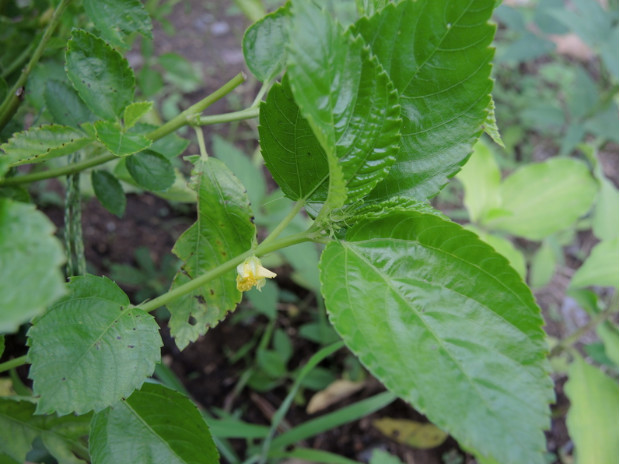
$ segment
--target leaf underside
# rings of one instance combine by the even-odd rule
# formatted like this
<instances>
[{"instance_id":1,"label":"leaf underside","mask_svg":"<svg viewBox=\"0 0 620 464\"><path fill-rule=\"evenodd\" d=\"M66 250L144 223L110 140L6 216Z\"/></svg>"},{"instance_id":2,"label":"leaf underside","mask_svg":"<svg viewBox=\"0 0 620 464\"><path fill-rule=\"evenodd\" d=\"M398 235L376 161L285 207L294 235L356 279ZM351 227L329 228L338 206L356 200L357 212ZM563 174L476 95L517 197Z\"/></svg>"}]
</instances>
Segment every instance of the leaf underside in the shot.
<instances>
[{"instance_id":1,"label":"leaf underside","mask_svg":"<svg viewBox=\"0 0 620 464\"><path fill-rule=\"evenodd\" d=\"M545 442L542 430L548 426L548 404L553 396L552 385L547 375L545 356L546 348L541 315L529 290L505 259L471 233L436 216L409 211L363 221L349 230L345 241L335 241L327 245L321 259L322 290L331 321L347 345L386 386L429 417L432 422L450 433L465 446L504 463L541 463Z\"/></svg>"}]
</instances>

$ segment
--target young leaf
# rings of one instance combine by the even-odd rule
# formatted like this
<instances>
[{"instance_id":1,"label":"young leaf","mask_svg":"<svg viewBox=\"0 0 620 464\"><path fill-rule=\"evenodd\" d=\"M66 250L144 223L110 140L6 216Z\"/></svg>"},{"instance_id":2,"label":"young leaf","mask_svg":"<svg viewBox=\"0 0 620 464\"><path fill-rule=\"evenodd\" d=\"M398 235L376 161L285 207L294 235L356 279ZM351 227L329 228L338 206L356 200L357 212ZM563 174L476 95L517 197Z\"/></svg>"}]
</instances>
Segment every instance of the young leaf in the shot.
<instances>
[{"instance_id":1,"label":"young leaf","mask_svg":"<svg viewBox=\"0 0 620 464\"><path fill-rule=\"evenodd\" d=\"M591 286L614 286L618 289L619 275L618 263L619 251L619 242L617 238L613 240L600 242L594 247L586 260L573 276L571 282L571 287L575 288Z\"/></svg>"},{"instance_id":2,"label":"young leaf","mask_svg":"<svg viewBox=\"0 0 620 464\"><path fill-rule=\"evenodd\" d=\"M60 268L65 259L62 246L53 235L54 227L47 217L35 209L34 205L20 203L7 199L0 198L0 295L2 295L2 304L0 308L0 333L15 332L19 326L44 311L47 306L65 293L63 275Z\"/></svg>"},{"instance_id":3,"label":"young leaf","mask_svg":"<svg viewBox=\"0 0 620 464\"><path fill-rule=\"evenodd\" d=\"M154 464L180 464L213 463L219 462L219 457L208 427L197 408L186 396L158 384L147 383L129 397L94 415L92 420L89 446L93 464L114 464L122 462L146 462Z\"/></svg>"},{"instance_id":4,"label":"young leaf","mask_svg":"<svg viewBox=\"0 0 620 464\"><path fill-rule=\"evenodd\" d=\"M487 118L492 82L490 78L493 51L490 47L495 28L488 22L495 4L494 0L475 0L467 2L455 2L448 0L422 0L392 3L370 18L362 18L355 24L355 32L361 34L389 75L400 95L401 115L403 119L401 147L395 165L373 193L374 197L383 198L401 194L421 200L435 195L465 161Z\"/></svg>"},{"instance_id":5,"label":"young leaf","mask_svg":"<svg viewBox=\"0 0 620 464\"><path fill-rule=\"evenodd\" d=\"M495 105L494 100L491 96L489 107L487 110L487 117L484 124L484 130L487 135L498 145L503 148L506 148L500 134L497 124L495 112Z\"/></svg>"},{"instance_id":6,"label":"young leaf","mask_svg":"<svg viewBox=\"0 0 620 464\"><path fill-rule=\"evenodd\" d=\"M39 162L73 153L92 141L92 139L83 132L72 127L56 125L45 125L26 130L15 134L4 144L0 146L6 155L6 160L10 166L16 166L29 163L34 163Z\"/></svg>"},{"instance_id":7,"label":"young leaf","mask_svg":"<svg viewBox=\"0 0 620 464\"><path fill-rule=\"evenodd\" d=\"M339 24L333 20L326 10L320 10L313 2L292 1L291 44L289 51L289 73L292 92L303 116L307 119L316 137L328 155L328 164L330 168L330 188L334 175L331 164L340 166L346 187L347 201L353 202L369 193L381 179L385 177L396 156L400 139L400 110L398 95L385 71L375 57L371 56L363 41L349 32L344 32ZM329 160L334 155L334 162Z\"/></svg>"},{"instance_id":8,"label":"young leaf","mask_svg":"<svg viewBox=\"0 0 620 464\"><path fill-rule=\"evenodd\" d=\"M135 82L134 75L126 59L101 39L83 30L73 30L72 36L67 45L66 60L66 69L68 77L84 102L95 114L105 119L113 120L119 117L126 106L132 102L134 95Z\"/></svg>"},{"instance_id":9,"label":"young leaf","mask_svg":"<svg viewBox=\"0 0 620 464\"><path fill-rule=\"evenodd\" d=\"M115 46L125 49L130 49L128 39L135 33L139 33L148 38L152 38L152 26L150 17L140 0L84 0L84 6L86 13L101 33L102 37Z\"/></svg>"},{"instance_id":10,"label":"young leaf","mask_svg":"<svg viewBox=\"0 0 620 464\"><path fill-rule=\"evenodd\" d=\"M40 439L51 454L60 462L71 464L77 464L86 462L73 455L70 447L75 444L83 446L79 439L88 434L88 427L91 419L89 415L81 416L52 417L35 415L35 403L25 400L21 401L9 398L0 398L0 436L11 439L0 440L0 455L4 453L20 463L27 462L26 457L32 448L34 439Z\"/></svg>"},{"instance_id":11,"label":"young leaf","mask_svg":"<svg viewBox=\"0 0 620 464\"><path fill-rule=\"evenodd\" d=\"M474 145L472 154L466 165L455 177L463 184L465 193L463 202L468 211L471 222L478 223L490 210L497 209L500 205L499 189L501 178L501 173L489 146L482 141L480 141Z\"/></svg>"},{"instance_id":12,"label":"young leaf","mask_svg":"<svg viewBox=\"0 0 620 464\"><path fill-rule=\"evenodd\" d=\"M532 164L522 167L504 180L499 189L501 209L507 213L494 218L490 213L482 221L488 228L506 231L512 234L532 240L539 240L568 227L589 210L597 191L597 185L585 164L577 160L565 158L553 158L542 163Z\"/></svg>"},{"instance_id":13,"label":"young leaf","mask_svg":"<svg viewBox=\"0 0 620 464\"><path fill-rule=\"evenodd\" d=\"M107 278L87 275L73 278L68 285L70 295L52 306L28 331L29 359L31 365L29 377L33 379L33 392L40 397L36 411L40 414L56 412L61 415L73 412L82 414L91 410L98 411L130 395L153 372L155 363L160 361L160 349L162 343L157 324L152 316L130 305L129 299L117 285Z\"/></svg>"},{"instance_id":14,"label":"young leaf","mask_svg":"<svg viewBox=\"0 0 620 464\"><path fill-rule=\"evenodd\" d=\"M150 101L141 101L132 103L125 108L124 113L124 127L126 130L134 126L140 118L150 111L154 103Z\"/></svg>"},{"instance_id":15,"label":"young leaf","mask_svg":"<svg viewBox=\"0 0 620 464\"><path fill-rule=\"evenodd\" d=\"M121 157L130 155L144 150L152 144L152 141L143 135L136 133L126 132L117 122L100 120L94 123L95 128L98 140L102 142L114 155Z\"/></svg>"},{"instance_id":16,"label":"young leaf","mask_svg":"<svg viewBox=\"0 0 620 464\"><path fill-rule=\"evenodd\" d=\"M126 199L125 194L121 185L117 178L109 172L101 170L93 170L91 176L91 180L94 192L101 204L110 212L118 217L122 217L126 206Z\"/></svg>"},{"instance_id":17,"label":"young leaf","mask_svg":"<svg viewBox=\"0 0 620 464\"><path fill-rule=\"evenodd\" d=\"M618 398L619 394L618 385L614 379L610 378L597 368L586 363L581 357L577 356L570 365L569 372L569 379L565 386L565 391L571 403L567 416L567 424L570 435L575 445L575 454L576 462L583 464L613 463L618 461L618 411L619 407Z\"/></svg>"},{"instance_id":18,"label":"young leaf","mask_svg":"<svg viewBox=\"0 0 620 464\"><path fill-rule=\"evenodd\" d=\"M126 167L132 177L139 185L148 190L159 191L165 190L174 184L175 177L175 173L172 165L168 159L162 155L151 150L147 150L134 154L126 159Z\"/></svg>"},{"instance_id":19,"label":"young leaf","mask_svg":"<svg viewBox=\"0 0 620 464\"><path fill-rule=\"evenodd\" d=\"M243 38L243 51L246 63L253 74L262 82L275 78L286 67L287 55L286 45L288 41L288 29L290 17L290 3L286 4L275 11L267 15L249 27L246 31Z\"/></svg>"},{"instance_id":20,"label":"young leaf","mask_svg":"<svg viewBox=\"0 0 620 464\"><path fill-rule=\"evenodd\" d=\"M600 181L600 187L597 200L596 199L592 223L593 232L598 239L603 240L610 240L617 239L619 234L619 211L618 207L619 203L619 194L618 190L612 182L603 177Z\"/></svg>"},{"instance_id":21,"label":"young leaf","mask_svg":"<svg viewBox=\"0 0 620 464\"><path fill-rule=\"evenodd\" d=\"M256 232L248 199L243 186L223 163L217 159L197 160L194 175L195 188L198 194L198 219L176 242L173 251L184 263L174 279L171 289L176 288L251 248ZM227 312L233 310L242 297L236 287L235 272L231 270L197 290L177 299L167 306L171 314L170 328L178 347L182 349L224 318Z\"/></svg>"},{"instance_id":22,"label":"young leaf","mask_svg":"<svg viewBox=\"0 0 620 464\"><path fill-rule=\"evenodd\" d=\"M553 397L552 384L547 374L545 334L541 328L543 321L530 291L504 258L470 232L437 216L409 211L360 222L347 232L346 240L330 242L324 250L320 265L322 288L331 322L349 347L375 376L391 390L410 403L440 428L449 432L466 447L470 447L505 464L542 463L545 441L542 431L549 423L548 404Z\"/></svg>"},{"instance_id":23,"label":"young leaf","mask_svg":"<svg viewBox=\"0 0 620 464\"><path fill-rule=\"evenodd\" d=\"M73 88L64 82L52 79L48 81L45 86L44 96L46 105L53 117L56 123L77 128L84 122L94 121L95 117Z\"/></svg>"}]
</instances>

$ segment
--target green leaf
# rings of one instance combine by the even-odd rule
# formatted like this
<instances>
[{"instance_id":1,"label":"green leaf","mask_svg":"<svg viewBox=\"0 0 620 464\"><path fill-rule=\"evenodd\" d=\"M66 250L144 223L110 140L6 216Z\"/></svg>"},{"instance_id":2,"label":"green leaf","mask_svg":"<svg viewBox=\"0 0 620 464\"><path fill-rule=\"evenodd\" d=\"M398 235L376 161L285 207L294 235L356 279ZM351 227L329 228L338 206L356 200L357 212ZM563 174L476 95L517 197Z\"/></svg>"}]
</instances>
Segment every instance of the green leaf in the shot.
<instances>
[{"instance_id":1,"label":"green leaf","mask_svg":"<svg viewBox=\"0 0 620 464\"><path fill-rule=\"evenodd\" d=\"M227 166L241 182L246 187L249 200L255 211L259 210L262 204L267 191L265 179L260 166L254 165L250 158L232 144L216 134L213 138L213 144L212 148L213 154Z\"/></svg>"},{"instance_id":2,"label":"green leaf","mask_svg":"<svg viewBox=\"0 0 620 464\"><path fill-rule=\"evenodd\" d=\"M40 162L72 153L83 147L93 140L83 132L72 127L56 125L44 125L14 134L7 142L0 146L0 148L5 152L6 158L10 166L16 166L24 164Z\"/></svg>"},{"instance_id":3,"label":"green leaf","mask_svg":"<svg viewBox=\"0 0 620 464\"><path fill-rule=\"evenodd\" d=\"M612 182L605 178L600 180L601 184L594 210L592 227L594 235L601 240L611 240L618 238L619 230L618 226L619 222L619 195L618 190Z\"/></svg>"},{"instance_id":4,"label":"green leaf","mask_svg":"<svg viewBox=\"0 0 620 464\"><path fill-rule=\"evenodd\" d=\"M64 464L74 464L86 462L74 456L70 449L75 445L84 447L79 438L88 434L88 426L91 419L89 415L76 417L72 415L60 418L56 416L41 416L35 415L35 404L31 401L6 398L0 398L0 438L0 454L4 453L20 463L26 462L26 456L32 448L34 439L41 439L48 451L60 462Z\"/></svg>"},{"instance_id":5,"label":"green leaf","mask_svg":"<svg viewBox=\"0 0 620 464\"><path fill-rule=\"evenodd\" d=\"M274 78L285 68L288 57L286 47L288 40L288 29L290 18L290 3L286 4L275 11L267 15L249 27L246 31L243 38L243 51L246 63L251 72L261 81L268 81Z\"/></svg>"},{"instance_id":6,"label":"green leaf","mask_svg":"<svg viewBox=\"0 0 620 464\"><path fill-rule=\"evenodd\" d=\"M66 69L68 77L84 102L95 114L105 119L113 120L119 117L126 106L133 101L135 82L133 73L126 59L101 39L83 30L73 30L71 38L68 42L66 56Z\"/></svg>"},{"instance_id":7,"label":"green leaf","mask_svg":"<svg viewBox=\"0 0 620 464\"><path fill-rule=\"evenodd\" d=\"M549 284L555 273L556 267L556 255L552 247L548 241L544 241L534 255L532 259L530 270L530 285L534 288L542 288Z\"/></svg>"},{"instance_id":8,"label":"green leaf","mask_svg":"<svg viewBox=\"0 0 620 464\"><path fill-rule=\"evenodd\" d=\"M527 165L517 170L502 183L499 190L501 201L501 208L506 213L496 217L488 216L483 222L489 228L503 231L532 240L539 240L568 227L589 210L597 191L597 184L590 174L586 165L578 160L563 158L553 158L542 163Z\"/></svg>"},{"instance_id":9,"label":"green leaf","mask_svg":"<svg viewBox=\"0 0 620 464\"><path fill-rule=\"evenodd\" d=\"M355 37L350 31L344 32L339 24L333 20L326 10L320 10L314 3L301 0L292 2L291 45L289 52L289 69L291 90L302 114L308 121L316 137L327 154L330 177L330 186L327 203L331 203L330 196L343 203L334 202L328 206L333 209L343 205L345 192L339 180L338 166L342 171L342 178L346 186L346 200L353 202L367 195L388 172L395 159L399 144L401 123L399 97L384 69L359 37ZM335 193L332 186L337 186L339 193Z\"/></svg>"},{"instance_id":10,"label":"green leaf","mask_svg":"<svg viewBox=\"0 0 620 464\"><path fill-rule=\"evenodd\" d=\"M91 182L96 196L103 206L110 212L121 218L124 213L126 205L126 199L125 194L121 185L117 178L109 172L101 170L94 170L91 174Z\"/></svg>"},{"instance_id":11,"label":"green leaf","mask_svg":"<svg viewBox=\"0 0 620 464\"><path fill-rule=\"evenodd\" d=\"M94 123L94 126L96 130L97 138L100 141L115 155L121 157L127 156L144 150L152 144L152 140L140 134L127 132L121 128L118 122L101 120Z\"/></svg>"},{"instance_id":12,"label":"green leaf","mask_svg":"<svg viewBox=\"0 0 620 464\"><path fill-rule=\"evenodd\" d=\"M495 159L492 151L488 145L482 141L480 141L474 145L472 154L467 163L455 177L463 184L465 193L463 202L468 211L471 222L477 223L491 210L498 208L500 204L499 189L501 177L501 173Z\"/></svg>"},{"instance_id":13,"label":"green leaf","mask_svg":"<svg viewBox=\"0 0 620 464\"><path fill-rule=\"evenodd\" d=\"M84 0L84 6L86 13L101 33L102 37L113 45L125 49L130 49L130 44L129 39L137 32L148 38L152 37L152 26L150 17L140 0Z\"/></svg>"},{"instance_id":14,"label":"green leaf","mask_svg":"<svg viewBox=\"0 0 620 464\"><path fill-rule=\"evenodd\" d=\"M488 22L494 7L494 0L474 0L466 2L456 2L432 0L420 0L388 5L370 18L362 18L355 24L355 31L361 34L390 77L400 95L402 123L402 141L395 165L387 176L377 187L373 195L382 198L398 195L411 196L419 200L434 196L464 162L487 119L492 83L490 76L493 51L490 47L495 28Z\"/></svg>"},{"instance_id":15,"label":"green leaf","mask_svg":"<svg viewBox=\"0 0 620 464\"><path fill-rule=\"evenodd\" d=\"M271 89L265 102L261 104L259 119L259 131L261 151L267 167L285 195L292 200L297 200L309 197L320 201L327 198L327 179L329 175L329 168L325 151L316 138L307 120L300 114L299 107L295 104L288 80L286 76L282 84L275 84Z\"/></svg>"},{"instance_id":16,"label":"green leaf","mask_svg":"<svg viewBox=\"0 0 620 464\"><path fill-rule=\"evenodd\" d=\"M141 101L132 103L125 108L124 113L124 126L126 130L134 126L140 118L150 111L153 105L153 101Z\"/></svg>"},{"instance_id":17,"label":"green leaf","mask_svg":"<svg viewBox=\"0 0 620 464\"><path fill-rule=\"evenodd\" d=\"M526 275L526 266L525 259L522 253L515 247L511 241L503 237L488 233L471 225L467 225L465 228L475 233L483 241L492 247L496 251L507 259L512 267L516 270L519 275L524 279Z\"/></svg>"},{"instance_id":18,"label":"green leaf","mask_svg":"<svg viewBox=\"0 0 620 464\"><path fill-rule=\"evenodd\" d=\"M612 286L618 288L619 276L618 260L619 254L619 242L617 238L613 240L600 242L594 247L586 260L573 276L570 284L571 288L577 288L591 286Z\"/></svg>"},{"instance_id":19,"label":"green leaf","mask_svg":"<svg viewBox=\"0 0 620 464\"><path fill-rule=\"evenodd\" d=\"M77 128L83 123L93 121L95 117L73 88L64 82L52 79L48 81L45 85L44 97L47 108L52 115L56 123Z\"/></svg>"},{"instance_id":20,"label":"green leaf","mask_svg":"<svg viewBox=\"0 0 620 464\"><path fill-rule=\"evenodd\" d=\"M167 53L162 55L158 58L160 65L166 70L165 78L171 83L185 93L196 91L203 83L202 73L199 68L185 58L175 53Z\"/></svg>"},{"instance_id":21,"label":"green leaf","mask_svg":"<svg viewBox=\"0 0 620 464\"><path fill-rule=\"evenodd\" d=\"M158 384L146 383L128 398L115 404L93 416L89 444L93 464L113 464L124 462L160 464L194 464L219 462L219 456L208 428L196 406L184 395Z\"/></svg>"},{"instance_id":22,"label":"green leaf","mask_svg":"<svg viewBox=\"0 0 620 464\"><path fill-rule=\"evenodd\" d=\"M451 433L463 446L472 448L503 463L542 463L545 441L542 431L549 423L548 403L553 399L552 384L547 374L545 334L541 328L543 321L530 291L504 258L470 232L437 216L409 211L360 222L347 232L346 241L335 241L328 244L323 253L320 266L322 289L331 321L347 345L376 377L392 391L409 402L439 427Z\"/></svg>"},{"instance_id":23,"label":"green leaf","mask_svg":"<svg viewBox=\"0 0 620 464\"><path fill-rule=\"evenodd\" d=\"M575 445L575 454L576 462L581 464L617 463L619 458L618 425L619 393L618 384L615 380L607 376L597 368L588 364L581 357L576 356L569 368L569 379L564 388L565 392L571 403L566 419L569 433Z\"/></svg>"},{"instance_id":24,"label":"green leaf","mask_svg":"<svg viewBox=\"0 0 620 464\"><path fill-rule=\"evenodd\" d=\"M618 327L607 320L597 326L597 333L601 340L603 341L605 353L608 359L612 361L617 367L619 363L619 336Z\"/></svg>"},{"instance_id":25,"label":"green leaf","mask_svg":"<svg viewBox=\"0 0 620 464\"><path fill-rule=\"evenodd\" d=\"M172 186L175 180L175 173L171 163L167 158L160 154L151 150L147 150L134 154L126 159L126 167L133 179L142 187L149 190L158 191L162 191Z\"/></svg>"},{"instance_id":26,"label":"green leaf","mask_svg":"<svg viewBox=\"0 0 620 464\"><path fill-rule=\"evenodd\" d=\"M491 98L490 104L487 110L487 117L484 124L484 131L495 143L503 148L506 148L500 134L497 124L495 112L495 105L494 100L495 99Z\"/></svg>"},{"instance_id":27,"label":"green leaf","mask_svg":"<svg viewBox=\"0 0 620 464\"><path fill-rule=\"evenodd\" d=\"M198 197L197 203L198 219L176 242L173 251L184 263L174 279L171 288L172 290L240 254L250 249L255 238L256 231L251 219L252 214L244 187L221 161L213 158L198 160L194 172L194 182ZM224 318L227 312L233 310L241 298L241 293L236 289L235 271L231 270L212 280L202 287L173 301L167 305L171 315L169 326L178 348L182 349Z\"/></svg>"},{"instance_id":28,"label":"green leaf","mask_svg":"<svg viewBox=\"0 0 620 464\"><path fill-rule=\"evenodd\" d=\"M41 395L36 410L38 414L56 412L61 415L73 412L81 414L91 410L99 411L129 395L153 372L155 363L160 361L160 349L162 343L157 324L152 316L130 305L129 299L116 284L107 278L87 275L72 278L68 285L70 295L54 305L29 329L28 336L30 371L35 395Z\"/></svg>"},{"instance_id":29,"label":"green leaf","mask_svg":"<svg viewBox=\"0 0 620 464\"><path fill-rule=\"evenodd\" d=\"M65 259L63 249L59 241L53 236L55 228L45 215L35 209L34 205L20 203L7 199L0 198L0 295L2 295L2 304L0 308L0 333L15 332L19 326L44 311L46 307L65 293L63 275L60 268Z\"/></svg>"}]
</instances>

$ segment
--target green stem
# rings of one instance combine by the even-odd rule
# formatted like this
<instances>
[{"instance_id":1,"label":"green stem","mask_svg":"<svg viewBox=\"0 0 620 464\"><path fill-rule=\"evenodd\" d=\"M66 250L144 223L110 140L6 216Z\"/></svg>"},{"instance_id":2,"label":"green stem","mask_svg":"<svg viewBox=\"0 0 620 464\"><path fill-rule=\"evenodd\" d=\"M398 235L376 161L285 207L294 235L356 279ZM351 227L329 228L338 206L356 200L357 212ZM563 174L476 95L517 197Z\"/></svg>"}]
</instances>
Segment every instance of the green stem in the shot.
<instances>
[{"instance_id":1,"label":"green stem","mask_svg":"<svg viewBox=\"0 0 620 464\"><path fill-rule=\"evenodd\" d=\"M216 101L222 98L233 90L245 81L246 77L244 73L239 73L229 81L217 90L202 100L191 106L171 120L167 123L150 133L147 137L156 140L175 131L189 122L191 118L195 118L199 114Z\"/></svg>"},{"instance_id":2,"label":"green stem","mask_svg":"<svg viewBox=\"0 0 620 464\"><path fill-rule=\"evenodd\" d=\"M146 135L146 137L155 141L175 131L179 128L189 123L191 117L195 116L197 112L201 112L216 101L229 93L244 81L245 77L243 73L240 73L223 86L197 103L178 115L167 123ZM0 179L0 186L16 185L38 181L73 174L107 162L119 158L111 153L110 153L58 168L11 178Z\"/></svg>"},{"instance_id":3,"label":"green stem","mask_svg":"<svg viewBox=\"0 0 620 464\"><path fill-rule=\"evenodd\" d=\"M312 240L312 235L305 232L301 233L295 234L267 244L263 243L252 249L225 262L202 275L160 296L141 305L140 309L149 312L167 304L172 301L201 287L211 280L229 271L234 269L247 258L253 255L261 256L280 249L303 242Z\"/></svg>"},{"instance_id":4,"label":"green stem","mask_svg":"<svg viewBox=\"0 0 620 464\"><path fill-rule=\"evenodd\" d=\"M200 156L203 161L208 159L208 155L204 138L204 135L202 131L202 128L198 126L194 126L194 130L195 130L198 143L199 146Z\"/></svg>"},{"instance_id":5,"label":"green stem","mask_svg":"<svg viewBox=\"0 0 620 464\"><path fill-rule=\"evenodd\" d=\"M22 355L24 356L18 357L0 364L0 373L10 370L23 365L27 364L27 355Z\"/></svg>"},{"instance_id":6,"label":"green stem","mask_svg":"<svg viewBox=\"0 0 620 464\"><path fill-rule=\"evenodd\" d=\"M293 208L274 230L265 238L261 244L263 246L277 238L280 234L289 224L297 215L305 205L305 201L299 200L294 206Z\"/></svg>"},{"instance_id":7,"label":"green stem","mask_svg":"<svg viewBox=\"0 0 620 464\"><path fill-rule=\"evenodd\" d=\"M549 356L552 357L556 356L568 349L577 342L588 332L596 327L600 323L606 320L610 317L617 311L614 306L610 306L609 308L596 314L590 319L588 323L576 330L570 335L559 342L551 351Z\"/></svg>"},{"instance_id":8,"label":"green stem","mask_svg":"<svg viewBox=\"0 0 620 464\"><path fill-rule=\"evenodd\" d=\"M37 42L32 42L29 46L25 48L21 54L8 66L2 71L1 77L6 78L16 70L28 57L32 51Z\"/></svg>"},{"instance_id":9,"label":"green stem","mask_svg":"<svg viewBox=\"0 0 620 464\"><path fill-rule=\"evenodd\" d=\"M60 21L63 12L71 0L61 0L56 9L40 41L31 58L15 83L13 87L0 106L0 130L6 125L11 118L19 104L22 92L21 90L24 86L30 73L41 57L49 40Z\"/></svg>"},{"instance_id":10,"label":"green stem","mask_svg":"<svg viewBox=\"0 0 620 464\"><path fill-rule=\"evenodd\" d=\"M203 116L197 119L196 124L201 126L208 125L251 119L258 117L259 113L259 109L255 107L251 107L243 110L222 114L216 115Z\"/></svg>"}]
</instances>

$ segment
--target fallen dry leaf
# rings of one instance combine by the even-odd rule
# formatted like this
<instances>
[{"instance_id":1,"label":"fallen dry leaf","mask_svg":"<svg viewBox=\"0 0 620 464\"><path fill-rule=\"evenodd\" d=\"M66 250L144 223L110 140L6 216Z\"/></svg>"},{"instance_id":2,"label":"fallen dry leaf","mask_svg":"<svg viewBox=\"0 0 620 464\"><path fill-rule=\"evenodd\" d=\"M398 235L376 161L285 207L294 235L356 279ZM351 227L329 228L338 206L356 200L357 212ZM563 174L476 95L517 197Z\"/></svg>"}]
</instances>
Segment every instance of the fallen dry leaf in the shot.
<instances>
[{"instance_id":1,"label":"fallen dry leaf","mask_svg":"<svg viewBox=\"0 0 620 464\"><path fill-rule=\"evenodd\" d=\"M323 390L318 392L313 395L308 404L306 411L309 414L313 414L328 407L333 404L347 397L360 390L364 386L365 382L354 382L347 380L336 380Z\"/></svg>"},{"instance_id":2,"label":"fallen dry leaf","mask_svg":"<svg viewBox=\"0 0 620 464\"><path fill-rule=\"evenodd\" d=\"M419 449L426 449L433 448L442 444L449 435L431 423L422 423L404 419L382 418L373 421L373 426L386 436L393 439L398 442Z\"/></svg>"}]
</instances>

